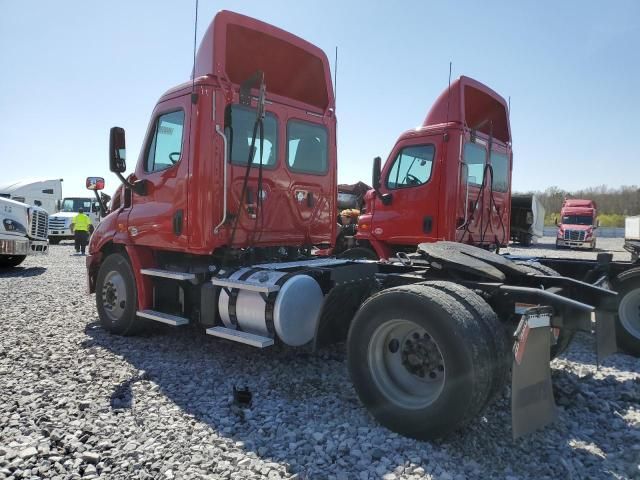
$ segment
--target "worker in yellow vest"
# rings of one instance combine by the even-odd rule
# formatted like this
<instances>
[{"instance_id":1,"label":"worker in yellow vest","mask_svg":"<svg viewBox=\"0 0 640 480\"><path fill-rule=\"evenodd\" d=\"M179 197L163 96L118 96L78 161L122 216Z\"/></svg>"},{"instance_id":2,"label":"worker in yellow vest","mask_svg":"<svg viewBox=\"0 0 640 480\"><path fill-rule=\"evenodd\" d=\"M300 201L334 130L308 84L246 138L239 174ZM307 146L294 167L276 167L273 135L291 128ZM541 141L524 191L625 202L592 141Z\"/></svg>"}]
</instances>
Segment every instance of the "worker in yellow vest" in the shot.
<instances>
[{"instance_id":1,"label":"worker in yellow vest","mask_svg":"<svg viewBox=\"0 0 640 480\"><path fill-rule=\"evenodd\" d=\"M71 229L74 233L75 247L76 254L81 252L81 255L85 255L85 250L88 243L89 235L89 231L91 227L91 218L84 213L84 209L80 208L77 215L72 219Z\"/></svg>"}]
</instances>

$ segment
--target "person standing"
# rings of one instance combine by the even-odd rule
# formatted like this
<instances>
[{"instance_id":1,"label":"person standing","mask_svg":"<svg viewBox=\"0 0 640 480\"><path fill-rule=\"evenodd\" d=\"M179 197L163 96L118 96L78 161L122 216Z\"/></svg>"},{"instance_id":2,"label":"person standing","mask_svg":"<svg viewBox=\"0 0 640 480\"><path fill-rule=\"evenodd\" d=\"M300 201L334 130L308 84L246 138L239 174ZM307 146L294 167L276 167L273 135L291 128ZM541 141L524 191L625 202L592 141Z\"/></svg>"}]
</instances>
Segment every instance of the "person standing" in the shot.
<instances>
[{"instance_id":1,"label":"person standing","mask_svg":"<svg viewBox=\"0 0 640 480\"><path fill-rule=\"evenodd\" d=\"M75 247L76 254L81 252L81 255L85 255L85 250L88 243L89 235L89 230L91 226L91 218L85 214L83 208L80 208L77 215L73 219L71 225L71 229L74 233Z\"/></svg>"}]
</instances>

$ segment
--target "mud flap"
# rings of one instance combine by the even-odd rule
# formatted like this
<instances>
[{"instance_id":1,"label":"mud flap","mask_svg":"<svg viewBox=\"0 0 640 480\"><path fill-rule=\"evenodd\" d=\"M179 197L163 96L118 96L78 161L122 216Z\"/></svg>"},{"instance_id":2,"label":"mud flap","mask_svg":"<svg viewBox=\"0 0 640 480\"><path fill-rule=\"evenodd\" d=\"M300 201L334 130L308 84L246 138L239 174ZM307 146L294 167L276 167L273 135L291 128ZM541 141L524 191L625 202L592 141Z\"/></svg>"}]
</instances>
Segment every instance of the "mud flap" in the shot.
<instances>
[{"instance_id":1,"label":"mud flap","mask_svg":"<svg viewBox=\"0 0 640 480\"><path fill-rule=\"evenodd\" d=\"M606 357L618 351L616 336L615 315L611 311L599 309L594 312L595 323L596 341L597 362L599 366Z\"/></svg>"},{"instance_id":2,"label":"mud flap","mask_svg":"<svg viewBox=\"0 0 640 480\"><path fill-rule=\"evenodd\" d=\"M551 336L549 332L553 310L549 307L529 308L523 316L515 333L514 356L512 372L512 424L513 438L515 439L532 432L547 425L555 420L557 415L551 380L550 361L550 350Z\"/></svg>"}]
</instances>

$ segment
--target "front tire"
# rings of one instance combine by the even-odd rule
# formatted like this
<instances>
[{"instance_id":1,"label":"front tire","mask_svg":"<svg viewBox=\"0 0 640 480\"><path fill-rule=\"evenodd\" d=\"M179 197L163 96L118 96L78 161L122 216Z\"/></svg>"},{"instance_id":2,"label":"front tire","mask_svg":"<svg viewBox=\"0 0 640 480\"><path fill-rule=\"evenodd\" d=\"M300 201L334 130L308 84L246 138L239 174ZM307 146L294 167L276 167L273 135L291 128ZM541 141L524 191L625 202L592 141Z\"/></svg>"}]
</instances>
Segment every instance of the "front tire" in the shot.
<instances>
[{"instance_id":1,"label":"front tire","mask_svg":"<svg viewBox=\"0 0 640 480\"><path fill-rule=\"evenodd\" d=\"M19 265L26 259L26 255L2 255L0 258L0 268L10 268L15 267Z\"/></svg>"},{"instance_id":2,"label":"front tire","mask_svg":"<svg viewBox=\"0 0 640 480\"><path fill-rule=\"evenodd\" d=\"M142 329L142 320L136 317L137 301L137 293L134 275L129 262L125 256L116 253L108 256L102 264L98 272L96 283L96 305L102 327L112 333L119 335L134 335Z\"/></svg>"},{"instance_id":3,"label":"front tire","mask_svg":"<svg viewBox=\"0 0 640 480\"><path fill-rule=\"evenodd\" d=\"M347 341L347 359L349 372L358 396L370 412L382 425L402 435L420 439L433 439L452 432L480 414L486 405L492 385L491 344L482 327L464 305L445 292L426 285L411 285L387 289L369 298L357 312L352 322Z\"/></svg>"},{"instance_id":4,"label":"front tire","mask_svg":"<svg viewBox=\"0 0 640 480\"><path fill-rule=\"evenodd\" d=\"M58 245L62 239L54 237L49 237L49 241L50 245Z\"/></svg>"}]
</instances>

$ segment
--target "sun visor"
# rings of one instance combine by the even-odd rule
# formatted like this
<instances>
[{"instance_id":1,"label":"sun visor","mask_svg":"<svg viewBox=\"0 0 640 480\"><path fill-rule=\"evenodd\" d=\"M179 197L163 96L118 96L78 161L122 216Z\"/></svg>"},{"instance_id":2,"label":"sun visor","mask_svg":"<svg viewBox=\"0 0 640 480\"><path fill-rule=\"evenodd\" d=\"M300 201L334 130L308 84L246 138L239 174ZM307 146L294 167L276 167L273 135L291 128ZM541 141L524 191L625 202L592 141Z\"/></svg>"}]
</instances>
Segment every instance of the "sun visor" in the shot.
<instances>
[{"instance_id":1,"label":"sun visor","mask_svg":"<svg viewBox=\"0 0 640 480\"><path fill-rule=\"evenodd\" d=\"M462 76L451 84L450 88L446 89L438 98L429 112L422 126L427 126L450 122L459 123L469 128L488 135L492 134L494 138L506 143L511 141L507 104L503 98L488 87L468 77Z\"/></svg>"},{"instance_id":2,"label":"sun visor","mask_svg":"<svg viewBox=\"0 0 640 480\"><path fill-rule=\"evenodd\" d=\"M239 85L258 70L264 71L267 92L285 97L317 107L323 111L334 106L334 100L329 67L326 55L317 47L289 33L260 21L233 12L223 11L218 13L209 27L200 45L197 55L195 71L196 76L211 75L227 79L233 83Z\"/></svg>"}]
</instances>

